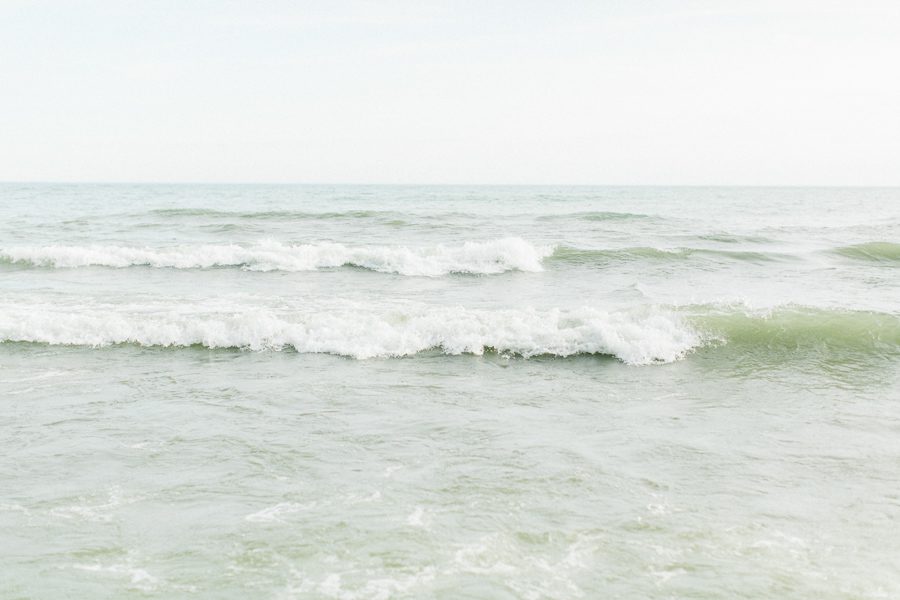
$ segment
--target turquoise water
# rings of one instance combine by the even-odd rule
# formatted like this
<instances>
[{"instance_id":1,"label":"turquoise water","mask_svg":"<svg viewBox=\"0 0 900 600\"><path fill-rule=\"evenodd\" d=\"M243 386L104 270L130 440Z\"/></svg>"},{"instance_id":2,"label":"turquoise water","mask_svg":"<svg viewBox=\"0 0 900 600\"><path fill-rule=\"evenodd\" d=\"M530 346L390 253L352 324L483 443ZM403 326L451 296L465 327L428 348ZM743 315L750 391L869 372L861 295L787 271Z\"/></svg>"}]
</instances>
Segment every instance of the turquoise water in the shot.
<instances>
[{"instance_id":1,"label":"turquoise water","mask_svg":"<svg viewBox=\"0 0 900 600\"><path fill-rule=\"evenodd\" d=\"M5 183L0 188L0 596L4 598L607 598L888 598L900 596L900 189L30 185Z\"/></svg>"}]
</instances>

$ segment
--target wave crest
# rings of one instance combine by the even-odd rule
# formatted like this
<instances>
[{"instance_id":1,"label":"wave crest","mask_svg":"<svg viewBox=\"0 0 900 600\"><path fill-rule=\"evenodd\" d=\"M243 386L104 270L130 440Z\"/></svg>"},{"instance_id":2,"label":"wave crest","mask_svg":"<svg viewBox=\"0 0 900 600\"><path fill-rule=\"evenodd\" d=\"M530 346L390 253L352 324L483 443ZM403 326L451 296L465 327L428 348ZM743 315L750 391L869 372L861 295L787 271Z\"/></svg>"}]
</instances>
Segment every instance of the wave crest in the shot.
<instances>
[{"instance_id":1,"label":"wave crest","mask_svg":"<svg viewBox=\"0 0 900 600\"><path fill-rule=\"evenodd\" d=\"M487 350L527 357L545 355L564 357L580 354L613 355L627 364L642 365L677 360L702 343L701 337L675 314L654 310L607 312L586 308L569 311L523 309L475 310L456 307L412 306L377 310L360 308L297 311L290 313L253 309L203 311L169 307L81 307L75 310L49 306L0 310L0 339L6 342L29 342L62 345L105 346L114 344L171 347L243 348L253 350L293 349L302 353L329 353L361 359L408 356L436 348L446 354L484 354Z\"/></svg>"},{"instance_id":2,"label":"wave crest","mask_svg":"<svg viewBox=\"0 0 900 600\"><path fill-rule=\"evenodd\" d=\"M325 242L292 245L275 242L263 242L252 246L230 245L195 245L166 248L135 247L114 245L65 246L31 246L0 249L0 259L10 263L59 268L72 268L94 266L121 268L136 266L183 269L200 269L218 267L236 267L258 271L311 271L319 269L352 266L380 272L435 277L454 273L477 274L496 274L513 270L537 272L542 270L541 260L553 252L553 247L533 245L519 238L504 238L491 241L465 243L458 246L441 245L425 248L411 248L399 246L372 246L350 247L337 243Z\"/></svg>"},{"instance_id":3,"label":"wave crest","mask_svg":"<svg viewBox=\"0 0 900 600\"><path fill-rule=\"evenodd\" d=\"M900 354L900 316L885 313L786 306L760 311L731 306L695 306L670 309L651 305L611 312L585 307L569 310L508 309L492 310L412 304L374 306L337 301L277 310L244 305L182 304L60 306L24 303L0 305L0 342L25 342L96 347L119 344L167 347L241 348L257 351L291 349L301 353L331 353L360 359L409 356L433 349L450 355L495 352L529 357L542 355L564 357L583 354L610 355L631 366L673 362L702 347L717 353L724 345L729 353L764 354L767 361L778 361L790 356L823 356L894 357Z\"/></svg>"}]
</instances>

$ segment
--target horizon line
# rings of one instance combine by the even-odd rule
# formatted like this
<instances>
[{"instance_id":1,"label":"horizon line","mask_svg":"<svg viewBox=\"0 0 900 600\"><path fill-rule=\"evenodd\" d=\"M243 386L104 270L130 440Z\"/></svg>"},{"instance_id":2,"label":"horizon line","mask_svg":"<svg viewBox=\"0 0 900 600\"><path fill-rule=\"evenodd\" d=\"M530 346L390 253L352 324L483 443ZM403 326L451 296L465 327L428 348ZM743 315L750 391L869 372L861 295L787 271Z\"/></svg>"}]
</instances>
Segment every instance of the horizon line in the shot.
<instances>
[{"instance_id":1,"label":"horizon line","mask_svg":"<svg viewBox=\"0 0 900 600\"><path fill-rule=\"evenodd\" d=\"M372 187L572 187L689 188L900 188L900 184L868 184L790 183L786 184L770 183L674 183L668 184L646 183L443 183L429 182L425 183L413 182L323 182L301 181L204 181L200 180L184 181L96 180L0 180L0 185L106 185L213 186L323 186Z\"/></svg>"}]
</instances>

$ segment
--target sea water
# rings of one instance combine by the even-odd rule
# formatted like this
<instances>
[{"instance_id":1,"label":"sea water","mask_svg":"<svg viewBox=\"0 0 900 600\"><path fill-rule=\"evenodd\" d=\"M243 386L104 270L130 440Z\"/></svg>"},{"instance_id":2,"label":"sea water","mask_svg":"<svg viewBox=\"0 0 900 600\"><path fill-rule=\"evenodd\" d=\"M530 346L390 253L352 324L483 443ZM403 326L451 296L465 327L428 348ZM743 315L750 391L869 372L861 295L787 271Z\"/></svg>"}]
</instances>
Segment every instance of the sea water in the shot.
<instances>
[{"instance_id":1,"label":"sea water","mask_svg":"<svg viewBox=\"0 0 900 600\"><path fill-rule=\"evenodd\" d=\"M120 185L1 184L0 209L0 598L891 598L900 596L900 200L899 189Z\"/></svg>"}]
</instances>

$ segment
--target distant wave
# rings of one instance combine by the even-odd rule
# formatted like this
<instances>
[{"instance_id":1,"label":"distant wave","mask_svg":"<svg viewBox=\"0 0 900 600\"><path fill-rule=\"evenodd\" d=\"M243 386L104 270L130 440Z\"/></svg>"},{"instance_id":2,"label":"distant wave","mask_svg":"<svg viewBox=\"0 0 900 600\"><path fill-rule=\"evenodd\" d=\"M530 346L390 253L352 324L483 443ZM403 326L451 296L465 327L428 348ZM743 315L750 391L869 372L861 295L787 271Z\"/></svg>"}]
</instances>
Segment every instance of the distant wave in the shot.
<instances>
[{"instance_id":1,"label":"distant wave","mask_svg":"<svg viewBox=\"0 0 900 600\"><path fill-rule=\"evenodd\" d=\"M601 249L533 244L520 238L511 237L494 240L466 242L458 245L438 245L427 247L412 247L385 245L352 246L331 242L288 244L270 241L249 245L225 244L203 244L166 247L145 247L97 244L81 246L20 246L0 248L0 264L58 268L73 268L95 266L118 268L145 266L157 268L198 269L234 267L255 271L309 271L347 266L400 275L436 277L451 274L495 274L511 271L538 272L543 270L543 263L604 266L624 262L680 262L701 260L727 262L767 263L799 259L793 255L778 252L747 250L686 247L660 248L647 246ZM828 252L861 261L900 263L900 245L888 242L872 242L833 249Z\"/></svg>"},{"instance_id":2,"label":"distant wave","mask_svg":"<svg viewBox=\"0 0 900 600\"><path fill-rule=\"evenodd\" d=\"M676 309L648 306L609 312L591 308L538 310L532 309L480 310L455 307L404 305L397 307L349 307L337 302L331 307L320 306L288 311L243 306L211 307L173 304L141 306L95 305L72 307L36 304L0 306L0 341L99 347L120 344L160 347L240 348L258 351L291 349L301 353L328 353L361 359L409 356L432 349L450 355L494 352L528 357L541 356L608 355L634 366L676 361L695 351L761 353L769 360L782 360L786 355L900 355L900 316L876 312L831 310L799 306L785 306L763 311L724 306L698 306Z\"/></svg>"},{"instance_id":3,"label":"distant wave","mask_svg":"<svg viewBox=\"0 0 900 600\"><path fill-rule=\"evenodd\" d=\"M585 249L566 246L558 246L552 256L552 260L577 264L606 263L641 260L654 261L681 261L699 258L716 259L757 263L790 260L798 257L785 253L766 251L687 247L661 248L640 246L610 249ZM900 243L882 242L870 242L835 248L828 252L857 260L875 262L900 263ZM732 239L720 235L703 238L722 242L735 243L742 241L737 238ZM764 241L763 237L756 241Z\"/></svg>"},{"instance_id":4,"label":"distant wave","mask_svg":"<svg viewBox=\"0 0 900 600\"><path fill-rule=\"evenodd\" d=\"M870 242L840 247L834 250L835 253L850 258L858 260L877 262L900 262L900 243L887 242L883 241L874 241Z\"/></svg>"},{"instance_id":5,"label":"distant wave","mask_svg":"<svg viewBox=\"0 0 900 600\"><path fill-rule=\"evenodd\" d=\"M154 215L166 217L198 217L244 219L319 219L366 218L398 214L390 211L358 210L351 210L340 212L315 212L291 210L253 211L228 211L206 208L167 208L165 209L154 209L148 212Z\"/></svg>"},{"instance_id":6,"label":"distant wave","mask_svg":"<svg viewBox=\"0 0 900 600\"><path fill-rule=\"evenodd\" d=\"M361 219L404 220L411 216L420 219L443 222L449 219L480 218L478 214L457 211L422 214L411 213L406 211L356 209L341 211L266 210L254 211L231 211L207 208L180 208L170 208L154 209L142 214L149 214L160 217L180 218L185 217L202 217L214 219L259 220L344 220ZM636 213L605 211L584 211L571 213L534 215L537 220L544 221L567 220L602 221L613 221L649 219L649 215Z\"/></svg>"},{"instance_id":7,"label":"distant wave","mask_svg":"<svg viewBox=\"0 0 900 600\"><path fill-rule=\"evenodd\" d=\"M636 213L605 211L584 211L582 212L542 215L538 216L537 219L545 221L564 220L603 221L618 221L627 220L650 219L650 215Z\"/></svg>"},{"instance_id":8,"label":"distant wave","mask_svg":"<svg viewBox=\"0 0 900 600\"><path fill-rule=\"evenodd\" d=\"M170 347L243 348L253 350L292 349L302 353L329 353L361 359L408 356L432 349L451 355L467 353L479 355L491 351L528 357L542 355L565 357L580 354L612 355L626 363L636 365L675 361L702 343L701 337L675 314L653 311L609 313L587 308L572 311L512 309L506 310L474 310L457 307L413 306L389 309L333 309L287 313L245 308L227 311L189 310L183 307L80 307L75 310L51 306L34 306L26 308L6 307L0 311L0 339L6 342L29 342L64 345L103 346L117 344Z\"/></svg>"},{"instance_id":9,"label":"distant wave","mask_svg":"<svg viewBox=\"0 0 900 600\"><path fill-rule=\"evenodd\" d=\"M146 213L138 213L130 216L142 217L147 214L157 217L172 218L187 218L196 217L217 220L240 221L325 221L334 220L341 221L368 220L388 224L403 224L408 225L413 222L444 223L452 219L478 219L479 215L462 212L445 212L422 214L407 211L355 209L340 211L266 210L246 211L224 210L205 208L166 208L150 210Z\"/></svg>"},{"instance_id":10,"label":"distant wave","mask_svg":"<svg viewBox=\"0 0 900 600\"><path fill-rule=\"evenodd\" d=\"M749 262L767 262L785 259L787 255L772 253L746 251L692 248L681 248L665 249L650 247L630 247L614 249L583 249L566 246L558 246L552 256L553 261L581 264L604 263L640 260L667 261L680 261L699 256Z\"/></svg>"},{"instance_id":11,"label":"distant wave","mask_svg":"<svg viewBox=\"0 0 900 600\"><path fill-rule=\"evenodd\" d=\"M768 243L774 241L770 238L757 235L742 235L726 233L712 233L696 236L698 239L722 243L734 244L741 243Z\"/></svg>"},{"instance_id":12,"label":"distant wave","mask_svg":"<svg viewBox=\"0 0 900 600\"><path fill-rule=\"evenodd\" d=\"M351 266L382 272L414 276L440 276L452 273L495 274L513 270L537 272L542 270L541 260L552 253L553 247L538 247L518 238L505 238L491 241L469 242L456 246L441 245L423 248L411 248L400 246L371 246L349 247L342 244L327 242L294 245L275 242L265 242L250 246L230 245L190 245L167 248L134 247L113 245L12 247L0 249L0 261L43 267L66 268L97 266L120 268L135 266L183 269L198 269L218 267L236 267L258 271L308 271L345 266Z\"/></svg>"}]
</instances>

